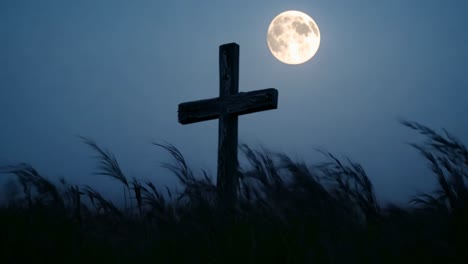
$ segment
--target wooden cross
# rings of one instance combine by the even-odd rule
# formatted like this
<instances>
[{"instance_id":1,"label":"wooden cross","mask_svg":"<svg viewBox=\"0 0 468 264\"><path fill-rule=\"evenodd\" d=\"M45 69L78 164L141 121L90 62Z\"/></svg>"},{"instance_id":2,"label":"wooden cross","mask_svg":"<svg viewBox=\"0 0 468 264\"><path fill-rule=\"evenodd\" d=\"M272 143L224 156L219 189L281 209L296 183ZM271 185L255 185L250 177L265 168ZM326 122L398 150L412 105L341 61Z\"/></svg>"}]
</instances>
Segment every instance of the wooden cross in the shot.
<instances>
[{"instance_id":1,"label":"wooden cross","mask_svg":"<svg viewBox=\"0 0 468 264\"><path fill-rule=\"evenodd\" d=\"M220 93L219 97L215 98L183 103L179 104L178 111L178 120L182 125L214 119L219 119L219 127L217 177L217 190L220 198L229 204L233 204L236 198L238 179L238 159L237 155L238 145L238 116L245 114L273 109L277 109L278 91L273 88L248 92L238 92L239 63L239 46L235 43L221 45L219 49L219 61Z\"/></svg>"}]
</instances>

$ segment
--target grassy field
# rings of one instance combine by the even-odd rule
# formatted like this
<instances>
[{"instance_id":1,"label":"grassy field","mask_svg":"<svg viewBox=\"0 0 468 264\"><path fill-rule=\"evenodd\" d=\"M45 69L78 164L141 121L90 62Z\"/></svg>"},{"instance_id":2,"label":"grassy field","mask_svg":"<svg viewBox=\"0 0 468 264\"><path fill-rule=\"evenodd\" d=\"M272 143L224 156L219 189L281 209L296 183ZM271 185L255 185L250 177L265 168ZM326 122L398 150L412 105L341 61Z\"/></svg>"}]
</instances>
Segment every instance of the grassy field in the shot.
<instances>
[{"instance_id":1,"label":"grassy field","mask_svg":"<svg viewBox=\"0 0 468 264\"><path fill-rule=\"evenodd\" d=\"M295 161L283 154L253 149L245 145L240 147L249 164L242 164L239 182L238 199L234 208L224 206L218 199L215 183L205 173L195 174L188 166L182 154L171 144L154 144L167 150L174 159L173 163L163 165L178 178L183 187L182 193L173 193L163 186L126 177L113 155L105 151L93 141L83 138L84 143L99 155L99 174L122 183L125 206L119 207L91 187L74 185L63 180L54 184L28 164L1 167L2 177L14 177L20 193L0 208L0 263L16 263L20 261L75 263L123 263L143 261L160 263L468 263L468 169L468 152L465 146L448 133L440 134L418 123L403 121L403 125L421 134L425 141L411 146L424 156L431 168L438 185L434 192L418 194L404 207L388 204L379 204L371 182L362 166L350 160L340 160L330 153L323 153L329 161L319 164L306 164Z\"/></svg>"}]
</instances>

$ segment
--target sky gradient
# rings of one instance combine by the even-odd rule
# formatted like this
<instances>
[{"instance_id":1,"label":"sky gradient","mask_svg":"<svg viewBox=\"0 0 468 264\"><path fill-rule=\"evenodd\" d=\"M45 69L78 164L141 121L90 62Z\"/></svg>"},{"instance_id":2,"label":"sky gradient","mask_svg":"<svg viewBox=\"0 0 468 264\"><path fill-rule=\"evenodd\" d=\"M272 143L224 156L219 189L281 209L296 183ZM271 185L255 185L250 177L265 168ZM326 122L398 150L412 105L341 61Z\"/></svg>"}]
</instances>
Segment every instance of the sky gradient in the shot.
<instances>
[{"instance_id":1,"label":"sky gradient","mask_svg":"<svg viewBox=\"0 0 468 264\"><path fill-rule=\"evenodd\" d=\"M460 0L324 1L123 1L3 0L0 6L0 165L26 161L53 180L64 176L70 182L93 185L105 195L120 194L117 182L93 174L97 165L94 153L76 136L88 137L115 154L127 176L152 180L160 186L176 187L175 177L160 167L160 162L169 160L168 154L150 143L168 141L180 149L194 169L206 168L216 176L217 120L183 126L177 122L177 105L182 102L218 97L218 47L234 41L240 45L240 92L275 87L279 92L278 109L239 117L239 141L255 147L261 144L272 150L286 153L311 164L323 158L313 149L320 148L342 157L346 156L363 165L373 181L379 200L407 201L410 195L430 190L434 182L423 158L406 143L420 141L421 137L398 123L399 118L417 121L437 130L444 128L464 142L468 142L467 102L468 94L468 34L466 30L468 9L468 2ZM266 35L269 24L274 17L285 10L299 10L314 18L320 28L322 43L314 59L302 65L287 65L277 61L267 48Z\"/></svg>"}]
</instances>

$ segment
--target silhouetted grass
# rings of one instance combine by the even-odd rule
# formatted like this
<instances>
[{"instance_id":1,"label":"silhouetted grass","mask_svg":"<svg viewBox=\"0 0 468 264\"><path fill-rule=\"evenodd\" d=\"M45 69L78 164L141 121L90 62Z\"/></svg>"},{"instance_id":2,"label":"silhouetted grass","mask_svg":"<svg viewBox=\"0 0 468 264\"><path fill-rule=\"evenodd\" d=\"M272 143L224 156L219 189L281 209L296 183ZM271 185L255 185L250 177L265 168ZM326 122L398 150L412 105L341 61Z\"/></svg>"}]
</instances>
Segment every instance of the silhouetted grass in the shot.
<instances>
[{"instance_id":1,"label":"silhouetted grass","mask_svg":"<svg viewBox=\"0 0 468 264\"><path fill-rule=\"evenodd\" d=\"M63 179L56 185L26 163L1 168L2 173L15 176L23 193L0 208L0 226L5 227L0 237L1 258L3 263L15 263L22 259L38 262L81 262L85 261L121 263L143 261L166 263L412 263L468 263L468 258L465 247L468 243L467 177L468 151L464 145L447 132L443 135L415 122L402 121L403 125L420 133L425 137L426 142L411 145L424 156L437 180L438 186L433 192L418 194L404 207L379 204L371 182L363 167L358 163L349 159L341 159L330 153L323 152L328 161L317 164L307 164L295 161L286 155L270 151L264 148L254 149L242 144L239 148L248 161L240 169L238 199L234 208L226 209L218 198L214 181L204 170L198 174L191 170L181 152L170 143L153 143L168 152L174 161L161 164L174 174L184 188L180 193L173 193L166 187L126 177L115 157L87 138L81 138L97 155L98 167L95 173L115 179L122 184L125 206L120 208L91 187L69 184Z\"/></svg>"}]
</instances>

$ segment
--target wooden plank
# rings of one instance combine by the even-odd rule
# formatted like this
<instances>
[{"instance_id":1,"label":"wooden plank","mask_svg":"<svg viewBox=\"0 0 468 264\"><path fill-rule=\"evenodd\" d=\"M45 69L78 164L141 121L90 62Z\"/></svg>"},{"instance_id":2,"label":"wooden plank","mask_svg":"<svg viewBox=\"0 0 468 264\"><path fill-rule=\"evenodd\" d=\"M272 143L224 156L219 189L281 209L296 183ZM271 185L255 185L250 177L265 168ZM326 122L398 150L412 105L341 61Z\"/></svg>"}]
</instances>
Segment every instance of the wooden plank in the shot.
<instances>
[{"instance_id":1,"label":"wooden plank","mask_svg":"<svg viewBox=\"0 0 468 264\"><path fill-rule=\"evenodd\" d=\"M231 208L234 204L237 197L238 171L238 160L237 156L238 146L238 117L235 115L230 115L227 111L227 105L220 104L219 128L218 151L218 160L217 189L219 197L226 207ZM239 47L236 43L231 43L220 46L219 53L220 94L221 101L225 97L238 94L239 62Z\"/></svg>"},{"instance_id":2,"label":"wooden plank","mask_svg":"<svg viewBox=\"0 0 468 264\"><path fill-rule=\"evenodd\" d=\"M204 121L215 119L219 118L220 108L220 98L215 98L195 101L183 103L179 104L178 109L178 119L179 123L183 124L187 124Z\"/></svg>"},{"instance_id":3,"label":"wooden plank","mask_svg":"<svg viewBox=\"0 0 468 264\"><path fill-rule=\"evenodd\" d=\"M278 91L273 88L266 89L248 92L243 92L233 95L221 98L215 98L188 102L179 104L178 111L178 119L181 124L187 124L210 120L219 118L220 108L220 104L225 104L227 109L226 110L228 114L242 115L257 112L269 110L277 108L278 96Z\"/></svg>"},{"instance_id":4,"label":"wooden plank","mask_svg":"<svg viewBox=\"0 0 468 264\"><path fill-rule=\"evenodd\" d=\"M266 89L249 92L243 92L239 93L235 96L231 96L223 100L227 107L227 111L229 114L242 115L257 112L269 110L277 108L278 98L278 92L275 88Z\"/></svg>"}]
</instances>

